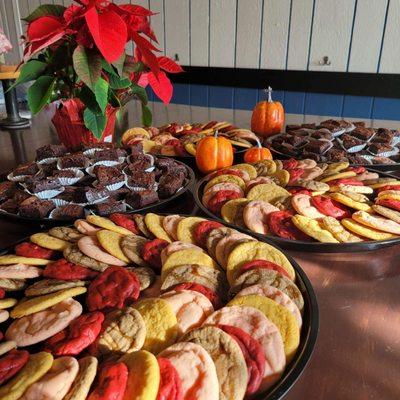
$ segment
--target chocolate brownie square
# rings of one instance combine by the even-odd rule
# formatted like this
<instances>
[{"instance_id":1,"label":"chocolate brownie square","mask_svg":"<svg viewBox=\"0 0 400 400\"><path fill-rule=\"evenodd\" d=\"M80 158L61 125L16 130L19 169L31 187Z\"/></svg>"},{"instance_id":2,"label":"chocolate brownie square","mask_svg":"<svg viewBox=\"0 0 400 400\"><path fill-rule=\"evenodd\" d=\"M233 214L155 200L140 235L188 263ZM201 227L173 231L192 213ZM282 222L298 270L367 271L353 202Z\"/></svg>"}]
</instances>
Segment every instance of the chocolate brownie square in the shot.
<instances>
[{"instance_id":1,"label":"chocolate brownie square","mask_svg":"<svg viewBox=\"0 0 400 400\"><path fill-rule=\"evenodd\" d=\"M176 193L178 189L182 187L185 179L185 175L179 172L172 172L162 175L159 181L158 192L161 198L169 197Z\"/></svg>"},{"instance_id":2,"label":"chocolate brownie square","mask_svg":"<svg viewBox=\"0 0 400 400\"><path fill-rule=\"evenodd\" d=\"M0 204L0 210L12 214L17 214L19 206L18 205L13 199L9 199Z\"/></svg>"},{"instance_id":3,"label":"chocolate brownie square","mask_svg":"<svg viewBox=\"0 0 400 400\"><path fill-rule=\"evenodd\" d=\"M151 189L145 189L147 190L135 191L131 192L126 198L126 203L130 205L133 209L138 209L154 203L159 201L159 199L158 195L156 191Z\"/></svg>"},{"instance_id":4,"label":"chocolate brownie square","mask_svg":"<svg viewBox=\"0 0 400 400\"><path fill-rule=\"evenodd\" d=\"M119 161L119 157L118 150L116 149L103 149L105 150L101 150L95 151L95 152L93 157L96 162L101 161L110 161L117 162Z\"/></svg>"},{"instance_id":5,"label":"chocolate brownie square","mask_svg":"<svg viewBox=\"0 0 400 400\"><path fill-rule=\"evenodd\" d=\"M39 219L47 217L51 211L55 208L54 202L47 200L36 199L33 201L24 203L20 205L19 211L19 215L23 217L31 218L35 218Z\"/></svg>"},{"instance_id":6,"label":"chocolate brownie square","mask_svg":"<svg viewBox=\"0 0 400 400\"><path fill-rule=\"evenodd\" d=\"M53 177L58 178L75 178L76 176L74 171L72 170L57 170L53 172Z\"/></svg>"},{"instance_id":7,"label":"chocolate brownie square","mask_svg":"<svg viewBox=\"0 0 400 400\"><path fill-rule=\"evenodd\" d=\"M36 152L36 160L38 161L43 160L47 158L60 157L66 154L67 150L65 146L61 144L62 145L56 145L48 144L37 149Z\"/></svg>"},{"instance_id":8,"label":"chocolate brownie square","mask_svg":"<svg viewBox=\"0 0 400 400\"><path fill-rule=\"evenodd\" d=\"M335 162L342 161L346 159L347 157L347 153L345 150L341 149L330 149L326 154L328 161Z\"/></svg>"},{"instance_id":9,"label":"chocolate brownie square","mask_svg":"<svg viewBox=\"0 0 400 400\"><path fill-rule=\"evenodd\" d=\"M310 140L308 144L304 147L305 151L310 152L308 153L320 154L320 155L324 153L331 147L331 143L329 141L321 140Z\"/></svg>"},{"instance_id":10,"label":"chocolate brownie square","mask_svg":"<svg viewBox=\"0 0 400 400\"><path fill-rule=\"evenodd\" d=\"M27 163L19 166L15 169L13 171L13 175L14 177L26 175L29 176L35 175L39 170L39 169L38 165L34 162L30 162L32 163Z\"/></svg>"},{"instance_id":11,"label":"chocolate brownie square","mask_svg":"<svg viewBox=\"0 0 400 400\"><path fill-rule=\"evenodd\" d=\"M362 140L363 141L368 141L375 133L375 131L371 128L362 128L358 127L351 132L351 135L358 139Z\"/></svg>"},{"instance_id":12,"label":"chocolate brownie square","mask_svg":"<svg viewBox=\"0 0 400 400\"><path fill-rule=\"evenodd\" d=\"M367 165L371 163L365 158L359 155L355 154L356 155L351 154L347 156L350 163L355 164Z\"/></svg>"},{"instance_id":13,"label":"chocolate brownie square","mask_svg":"<svg viewBox=\"0 0 400 400\"><path fill-rule=\"evenodd\" d=\"M63 200L69 202L73 202L75 198L75 191L78 189L74 186L66 186L63 192L53 198L54 199L58 199Z\"/></svg>"},{"instance_id":14,"label":"chocolate brownie square","mask_svg":"<svg viewBox=\"0 0 400 400\"><path fill-rule=\"evenodd\" d=\"M293 135L285 141L295 147L300 147L308 142L308 140L306 137L298 136Z\"/></svg>"},{"instance_id":15,"label":"chocolate brownie square","mask_svg":"<svg viewBox=\"0 0 400 400\"><path fill-rule=\"evenodd\" d=\"M122 187L122 188L115 190L111 191L110 194L110 198L114 199L115 200L123 200L131 191L130 189L126 187Z\"/></svg>"},{"instance_id":16,"label":"chocolate brownie square","mask_svg":"<svg viewBox=\"0 0 400 400\"><path fill-rule=\"evenodd\" d=\"M316 124L314 123L303 123L302 125L301 123L301 128L310 129L316 129Z\"/></svg>"},{"instance_id":17,"label":"chocolate brownie square","mask_svg":"<svg viewBox=\"0 0 400 400\"><path fill-rule=\"evenodd\" d=\"M73 203L86 203L91 204L101 199L109 197L109 192L103 187L98 186L96 188L88 186L82 187L76 187L73 194Z\"/></svg>"},{"instance_id":18,"label":"chocolate brownie square","mask_svg":"<svg viewBox=\"0 0 400 400\"><path fill-rule=\"evenodd\" d=\"M0 184L0 200L4 200L7 198L11 197L17 189L17 184L14 182L6 181L1 183Z\"/></svg>"},{"instance_id":19,"label":"chocolate brownie square","mask_svg":"<svg viewBox=\"0 0 400 400\"><path fill-rule=\"evenodd\" d=\"M26 184L27 190L28 190L32 193L38 193L47 190L54 190L58 189L62 186L58 178L49 177L49 178L38 180L34 180Z\"/></svg>"},{"instance_id":20,"label":"chocolate brownie square","mask_svg":"<svg viewBox=\"0 0 400 400\"><path fill-rule=\"evenodd\" d=\"M72 220L81 219L85 218L85 214L84 207L76 204L66 204L68 205L61 206L56 209L52 214L52 218L58 220Z\"/></svg>"},{"instance_id":21,"label":"chocolate brownie square","mask_svg":"<svg viewBox=\"0 0 400 400\"><path fill-rule=\"evenodd\" d=\"M293 131L300 129L301 129L302 126L297 124L288 124L290 125L286 125L286 129L285 130L286 132Z\"/></svg>"},{"instance_id":22,"label":"chocolate brownie square","mask_svg":"<svg viewBox=\"0 0 400 400\"><path fill-rule=\"evenodd\" d=\"M394 148L390 145L383 143L371 143L368 148L369 151L374 154L378 155L383 153L392 151L393 149Z\"/></svg>"},{"instance_id":23,"label":"chocolate brownie square","mask_svg":"<svg viewBox=\"0 0 400 400\"><path fill-rule=\"evenodd\" d=\"M62 169L67 168L83 168L85 167L88 160L88 158L84 156L82 152L79 152L64 156L60 159L60 166Z\"/></svg>"},{"instance_id":24,"label":"chocolate brownie square","mask_svg":"<svg viewBox=\"0 0 400 400\"><path fill-rule=\"evenodd\" d=\"M116 183L123 181L124 181L125 178L123 174L120 169L113 167L108 167L100 165L94 168L94 174L95 174L99 184L102 185L106 185Z\"/></svg>"},{"instance_id":25,"label":"chocolate brownie square","mask_svg":"<svg viewBox=\"0 0 400 400\"><path fill-rule=\"evenodd\" d=\"M322 128L318 130L317 130L311 134L311 137L315 139L323 139L332 140L333 138L333 136L331 132L327 129Z\"/></svg>"},{"instance_id":26,"label":"chocolate brownie square","mask_svg":"<svg viewBox=\"0 0 400 400\"><path fill-rule=\"evenodd\" d=\"M289 143L281 143L283 144L278 144L274 146L274 149L279 152L283 154L291 155L293 156L297 155L297 151L294 147L294 146Z\"/></svg>"},{"instance_id":27,"label":"chocolate brownie square","mask_svg":"<svg viewBox=\"0 0 400 400\"><path fill-rule=\"evenodd\" d=\"M353 121L352 123L356 128L365 127L366 125L367 124L363 121Z\"/></svg>"},{"instance_id":28,"label":"chocolate brownie square","mask_svg":"<svg viewBox=\"0 0 400 400\"><path fill-rule=\"evenodd\" d=\"M130 154L135 155L139 154L143 154L143 145L141 141L139 141L129 146L129 150Z\"/></svg>"},{"instance_id":29,"label":"chocolate brownie square","mask_svg":"<svg viewBox=\"0 0 400 400\"><path fill-rule=\"evenodd\" d=\"M126 210L126 204L121 201L111 200L106 202L97 204L94 207L96 214L100 215L101 216L107 216L113 213L121 212L125 212Z\"/></svg>"},{"instance_id":30,"label":"chocolate brownie square","mask_svg":"<svg viewBox=\"0 0 400 400\"><path fill-rule=\"evenodd\" d=\"M93 149L109 149L114 148L114 144L113 143L105 142L100 142L98 143L94 143L84 144L83 147L83 151Z\"/></svg>"},{"instance_id":31,"label":"chocolate brownie square","mask_svg":"<svg viewBox=\"0 0 400 400\"><path fill-rule=\"evenodd\" d=\"M20 204L31 196L30 194L22 190L18 189L14 192L12 198L15 203L19 205Z\"/></svg>"},{"instance_id":32,"label":"chocolate brownie square","mask_svg":"<svg viewBox=\"0 0 400 400\"><path fill-rule=\"evenodd\" d=\"M377 142L389 144L391 143L395 135L393 131L389 130L390 129L379 128L376 133L376 134L372 140L373 142Z\"/></svg>"},{"instance_id":33,"label":"chocolate brownie square","mask_svg":"<svg viewBox=\"0 0 400 400\"><path fill-rule=\"evenodd\" d=\"M58 170L57 165L57 161L47 164L42 164L40 168L41 168L41 170L46 177L51 176L53 175L54 171L56 171Z\"/></svg>"},{"instance_id":34,"label":"chocolate brownie square","mask_svg":"<svg viewBox=\"0 0 400 400\"><path fill-rule=\"evenodd\" d=\"M153 172L137 171L132 173L132 174L128 179L128 186L133 187L139 187L149 189L153 188L153 187L155 183L155 173Z\"/></svg>"},{"instance_id":35,"label":"chocolate brownie square","mask_svg":"<svg viewBox=\"0 0 400 400\"><path fill-rule=\"evenodd\" d=\"M356 146L363 145L364 143L365 142L352 136L350 135L352 134L345 134L341 136L342 144L345 149L349 149Z\"/></svg>"},{"instance_id":36,"label":"chocolate brownie square","mask_svg":"<svg viewBox=\"0 0 400 400\"><path fill-rule=\"evenodd\" d=\"M152 163L152 162L151 158L144 154L134 154L129 157L129 164L127 168L129 172L133 172L138 170L142 171L151 167Z\"/></svg>"},{"instance_id":37,"label":"chocolate brownie square","mask_svg":"<svg viewBox=\"0 0 400 400\"><path fill-rule=\"evenodd\" d=\"M311 159L317 162L321 162L322 160L322 156L319 154L313 153L309 153L305 151L302 155L302 158L305 159Z\"/></svg>"},{"instance_id":38,"label":"chocolate brownie square","mask_svg":"<svg viewBox=\"0 0 400 400\"><path fill-rule=\"evenodd\" d=\"M377 156L372 159L372 163L375 164L392 164L396 163L395 161L387 157L381 157Z\"/></svg>"}]
</instances>

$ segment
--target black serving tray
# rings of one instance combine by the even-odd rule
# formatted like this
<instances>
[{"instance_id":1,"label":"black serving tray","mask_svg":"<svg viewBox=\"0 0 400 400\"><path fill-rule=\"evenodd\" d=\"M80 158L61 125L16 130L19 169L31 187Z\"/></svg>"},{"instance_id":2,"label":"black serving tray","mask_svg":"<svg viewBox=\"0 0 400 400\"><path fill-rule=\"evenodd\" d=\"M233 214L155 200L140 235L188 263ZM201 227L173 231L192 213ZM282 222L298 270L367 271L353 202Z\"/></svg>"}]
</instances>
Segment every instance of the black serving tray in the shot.
<instances>
[{"instance_id":1,"label":"black serving tray","mask_svg":"<svg viewBox=\"0 0 400 400\"><path fill-rule=\"evenodd\" d=\"M265 235L253 232L251 230L228 223L218 216L214 214L203 205L201 200L204 187L207 182L207 176L197 182L193 193L196 204L206 215L226 225L253 236L260 240L275 244L280 247L287 250L307 252L328 253L347 253L372 251L400 244L400 237L398 238L380 241L367 241L356 243L330 243L312 242L296 241L277 237L270 235ZM379 172L382 177L387 177L398 178L388 173ZM367 167L367 170L374 172L378 172L377 170Z\"/></svg>"}]
</instances>

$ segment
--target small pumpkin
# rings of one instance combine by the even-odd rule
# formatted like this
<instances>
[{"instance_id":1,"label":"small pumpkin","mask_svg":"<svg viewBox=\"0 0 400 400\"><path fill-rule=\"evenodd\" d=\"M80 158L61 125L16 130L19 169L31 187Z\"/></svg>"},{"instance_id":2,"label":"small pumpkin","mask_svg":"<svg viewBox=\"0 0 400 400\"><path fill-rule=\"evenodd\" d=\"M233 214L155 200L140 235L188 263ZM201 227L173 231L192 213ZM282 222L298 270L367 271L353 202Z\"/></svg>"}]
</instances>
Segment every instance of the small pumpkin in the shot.
<instances>
[{"instance_id":1,"label":"small pumpkin","mask_svg":"<svg viewBox=\"0 0 400 400\"><path fill-rule=\"evenodd\" d=\"M213 136L209 136L204 138L197 143L196 150L196 162L197 166L201 172L206 174L222 168L231 166L233 164L234 154L231 142L226 137L218 136L218 132L217 130Z\"/></svg>"},{"instance_id":2,"label":"small pumpkin","mask_svg":"<svg viewBox=\"0 0 400 400\"><path fill-rule=\"evenodd\" d=\"M244 161L247 163L254 163L263 160L272 160L273 158L270 150L267 148L261 146L261 142L257 139L257 146L251 148L246 151L244 155Z\"/></svg>"},{"instance_id":3,"label":"small pumpkin","mask_svg":"<svg viewBox=\"0 0 400 400\"><path fill-rule=\"evenodd\" d=\"M263 137L272 135L281 132L283 128L284 124L285 114L284 109L281 103L277 101L272 101L272 88L268 87L266 91L268 95L267 101L263 101L258 103L253 110L251 121L251 130L257 134Z\"/></svg>"}]
</instances>

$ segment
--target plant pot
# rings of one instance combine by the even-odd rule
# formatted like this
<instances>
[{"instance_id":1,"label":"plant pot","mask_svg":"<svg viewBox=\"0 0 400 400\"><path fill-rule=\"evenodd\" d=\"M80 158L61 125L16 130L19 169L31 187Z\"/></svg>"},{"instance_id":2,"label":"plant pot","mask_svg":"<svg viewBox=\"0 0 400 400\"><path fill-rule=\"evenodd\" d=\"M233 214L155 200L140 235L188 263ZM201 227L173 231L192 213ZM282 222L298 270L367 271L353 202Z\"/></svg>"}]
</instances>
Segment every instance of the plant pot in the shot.
<instances>
[{"instance_id":1,"label":"plant pot","mask_svg":"<svg viewBox=\"0 0 400 400\"><path fill-rule=\"evenodd\" d=\"M112 142L114 134L116 118L116 113L118 109L108 105L106 111L107 122L104 131L99 139L94 136L93 133L86 128L83 121L83 114L85 106L80 99L75 98L60 102L52 119L52 122L58 134L60 142L66 146L70 150L74 150L79 149L82 144L89 144L103 142Z\"/></svg>"}]
</instances>

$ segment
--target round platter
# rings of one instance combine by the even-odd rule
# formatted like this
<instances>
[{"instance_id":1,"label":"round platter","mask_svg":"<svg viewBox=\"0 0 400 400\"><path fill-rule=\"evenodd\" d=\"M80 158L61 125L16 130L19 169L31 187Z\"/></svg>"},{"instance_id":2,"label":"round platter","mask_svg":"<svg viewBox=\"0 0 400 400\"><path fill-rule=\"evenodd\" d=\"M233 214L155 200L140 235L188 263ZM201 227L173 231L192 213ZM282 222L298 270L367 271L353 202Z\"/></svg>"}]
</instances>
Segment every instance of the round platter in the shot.
<instances>
[{"instance_id":1,"label":"round platter","mask_svg":"<svg viewBox=\"0 0 400 400\"><path fill-rule=\"evenodd\" d=\"M175 161L183 165L187 168L188 175L185 181L185 185L180 189L173 195L168 198L163 199L156 203L150 204L141 208L127 211L127 213L136 213L144 211L154 211L159 210L165 208L169 204L181 196L193 187L195 180L195 175L193 170L188 165L181 161L177 160ZM47 226L68 224L74 221L72 220L58 220L49 218L45 218L39 219L23 217L16 214L8 213L4 211L0 210L0 217L9 220L16 221L34 224L41 224ZM163 156L157 156L160 158L166 158Z\"/></svg>"},{"instance_id":2,"label":"round platter","mask_svg":"<svg viewBox=\"0 0 400 400\"><path fill-rule=\"evenodd\" d=\"M204 206L201 200L203 194L203 190L208 180L208 177L204 177L196 183L193 195L194 194L195 201L199 208L207 215L213 219L215 219L224 224L245 233L257 237L257 239L276 244L280 247L287 250L323 253L347 253L371 251L400 244L400 237L393 239L377 241L368 241L353 243L328 243L314 242L296 241L282 238L275 236L256 233L246 228L241 227L228 223L220 217L213 213ZM380 172L380 175L385 177L396 178L388 173ZM367 168L368 171L377 172L377 171L371 168Z\"/></svg>"},{"instance_id":3,"label":"round platter","mask_svg":"<svg viewBox=\"0 0 400 400\"><path fill-rule=\"evenodd\" d=\"M287 259L294 269L295 273L295 278L294 280L304 299L304 305L302 319L303 323L301 328L299 345L293 358L286 367L279 381L265 392L260 392L251 398L261 400L277 400L282 399L295 383L304 371L312 355L318 334L319 326L319 313L317 301L312 285L305 273L296 261L291 256L286 255ZM29 241L29 236L7 249L0 251L0 255L4 255L9 253L13 253L14 246L22 242ZM40 343L25 348L34 352L40 351L41 347ZM3 332L5 332L11 322L11 318L5 322L1 323ZM23 292L13 292L11 297L19 299L23 298ZM268 242L264 239L257 239L262 242ZM161 217L169 214L160 213ZM84 304L82 296L78 297Z\"/></svg>"}]
</instances>

